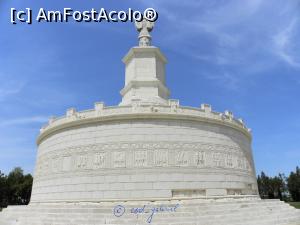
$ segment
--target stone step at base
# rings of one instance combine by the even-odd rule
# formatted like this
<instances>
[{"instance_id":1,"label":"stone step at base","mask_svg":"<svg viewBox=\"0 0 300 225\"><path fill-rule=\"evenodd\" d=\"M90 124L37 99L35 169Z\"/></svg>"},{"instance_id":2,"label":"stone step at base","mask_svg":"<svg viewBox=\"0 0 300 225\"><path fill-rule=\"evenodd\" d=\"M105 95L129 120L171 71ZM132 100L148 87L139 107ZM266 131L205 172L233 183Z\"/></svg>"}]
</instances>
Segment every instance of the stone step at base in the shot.
<instances>
[{"instance_id":1,"label":"stone step at base","mask_svg":"<svg viewBox=\"0 0 300 225\"><path fill-rule=\"evenodd\" d=\"M15 206L4 209L0 216L0 225L100 225L104 224L109 225L144 225L148 224L151 213L135 215L130 213L131 208L143 207L144 204L154 207L166 206L173 207L177 204L181 205L173 212L159 212L154 214L150 224L157 225L238 225L300 225L300 211L283 202L271 200L261 200L257 199L247 199L205 200L201 199L146 202L143 201L139 202L135 201L131 202L88 204L34 204L27 206ZM123 216L118 217L113 214L114 207L121 204L127 208Z\"/></svg>"},{"instance_id":2,"label":"stone step at base","mask_svg":"<svg viewBox=\"0 0 300 225\"><path fill-rule=\"evenodd\" d=\"M243 202L243 204L237 203L234 204L230 203L225 203L216 205L212 204L208 206L204 205L200 203L194 206L192 205L181 205L180 208L182 212L187 210L192 212L202 210L200 211L207 212L213 210L215 211L220 210L224 210L224 205L226 210L247 209L254 207L272 207L277 206L274 208L278 209L279 207L286 208L292 208L289 205L278 201L277 203L260 201L258 202L251 202L247 203ZM42 205L32 206L28 205L25 209L24 206L20 207L10 206L9 208L2 210L7 213L11 212L10 211L14 213L26 211L35 212L61 212L62 209L66 212L74 212L79 211L81 214L82 212L89 213L99 212L106 213L104 212L110 213L114 205L112 205L109 207L104 207L100 205L97 207L92 205L88 209L85 205L84 207L80 205L75 207L70 204L62 208L59 204L54 209L54 207ZM144 204L136 205L125 204L124 205L131 208L140 207ZM149 203L152 205L160 206L160 204L155 204ZM174 202L173 205L182 202ZM164 206L167 203L163 203Z\"/></svg>"},{"instance_id":3,"label":"stone step at base","mask_svg":"<svg viewBox=\"0 0 300 225\"><path fill-rule=\"evenodd\" d=\"M182 216L185 214L188 215L192 215L197 212L200 211L202 215L208 216L215 215L222 216L223 214L229 216L233 213L233 214L238 210L247 214L247 212L260 208L262 212L268 211L272 210L273 214L275 212L281 212L285 210L292 211L293 211L293 208L283 205L285 206L278 206L274 207L268 206L269 207L264 207L257 205L255 205L251 207L246 207L233 209L229 209L224 206L223 210L219 208L216 210L188 210L188 208L185 209L185 211L181 208L178 212L179 215ZM61 215L61 212L64 212L64 214L72 214L73 217L81 217L83 213L84 213L89 216L97 216L100 212L102 216L103 215L108 216L112 213L112 209L107 210L97 209L99 210L87 211L89 212L85 211L80 212L80 209L74 210L61 209L55 210L51 208L52 209L46 210L48 209L38 210L39 209L31 210L15 211L11 210L9 211L5 211L4 215L9 216L11 216L16 217L14 216L31 215L37 213L41 216L45 214L54 216L57 215Z\"/></svg>"},{"instance_id":4,"label":"stone step at base","mask_svg":"<svg viewBox=\"0 0 300 225\"><path fill-rule=\"evenodd\" d=\"M251 219L252 221L257 220L255 221L260 221L265 218L268 218L274 221L274 219L278 220L281 218L272 217L264 215L258 216L253 216L245 215L241 214L243 215L235 215L235 217L229 218L224 218L217 218L213 217L209 218L204 218L200 216L186 217L180 217L168 218L160 219L159 217L155 217L155 221L158 223L162 223L163 225L165 222L172 223L170 222L184 221L193 220L193 218L197 218L197 220L201 220L206 222L213 221L217 223L219 222L223 222L223 223L227 222L244 221L245 223L245 219ZM102 222L108 224L112 224L125 221L126 223L139 221L143 219L137 219L134 218L130 219L122 219L124 220L116 219L99 219L95 218L93 219L87 219L85 220L92 221L97 221L98 223ZM77 223L81 221L83 219L76 219L72 218L72 219L65 218L53 217L51 216L53 215L47 215L51 218L51 217L53 218L48 221L51 221L59 223L62 221L67 221ZM283 213L282 218L287 219L297 217L294 215L288 214L284 214ZM36 219L40 222L41 218L39 217L31 217L31 221ZM43 221L47 221L46 217L45 219L42 219Z\"/></svg>"}]
</instances>

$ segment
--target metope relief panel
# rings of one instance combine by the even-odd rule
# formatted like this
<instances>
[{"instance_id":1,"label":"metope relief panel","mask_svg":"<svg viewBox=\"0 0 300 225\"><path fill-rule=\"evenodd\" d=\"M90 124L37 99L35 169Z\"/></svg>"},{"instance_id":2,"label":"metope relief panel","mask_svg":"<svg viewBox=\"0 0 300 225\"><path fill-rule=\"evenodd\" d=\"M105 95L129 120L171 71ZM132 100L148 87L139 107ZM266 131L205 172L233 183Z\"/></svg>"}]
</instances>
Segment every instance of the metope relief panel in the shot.
<instances>
[{"instance_id":1,"label":"metope relief panel","mask_svg":"<svg viewBox=\"0 0 300 225\"><path fill-rule=\"evenodd\" d=\"M236 158L236 167L237 169L250 171L252 170L250 164L246 158L244 157L239 156L239 157Z\"/></svg>"},{"instance_id":2,"label":"metope relief panel","mask_svg":"<svg viewBox=\"0 0 300 225\"><path fill-rule=\"evenodd\" d=\"M113 152L113 167L118 168L125 168L126 166L126 157L125 152L120 152L120 151L118 152Z\"/></svg>"},{"instance_id":3,"label":"metope relief panel","mask_svg":"<svg viewBox=\"0 0 300 225\"><path fill-rule=\"evenodd\" d=\"M100 152L93 155L93 167L94 169L98 169L105 168L106 167L107 157L105 152Z\"/></svg>"},{"instance_id":4,"label":"metope relief panel","mask_svg":"<svg viewBox=\"0 0 300 225\"><path fill-rule=\"evenodd\" d=\"M233 155L231 154L227 154L225 159L225 163L226 167L230 168L234 168L234 162Z\"/></svg>"},{"instance_id":5,"label":"metope relief panel","mask_svg":"<svg viewBox=\"0 0 300 225\"><path fill-rule=\"evenodd\" d=\"M134 166L137 167L146 167L147 165L147 151L136 151L134 154Z\"/></svg>"},{"instance_id":6,"label":"metope relief panel","mask_svg":"<svg viewBox=\"0 0 300 225\"><path fill-rule=\"evenodd\" d=\"M212 156L212 161L213 159L212 163L213 167L225 167L225 159L224 157L225 155L221 153L213 153Z\"/></svg>"},{"instance_id":7,"label":"metope relief panel","mask_svg":"<svg viewBox=\"0 0 300 225\"><path fill-rule=\"evenodd\" d=\"M198 167L205 167L206 156L204 151L197 151L196 153L195 151L194 157L195 161L195 165Z\"/></svg>"},{"instance_id":8,"label":"metope relief panel","mask_svg":"<svg viewBox=\"0 0 300 225\"><path fill-rule=\"evenodd\" d=\"M79 170L84 169L82 170L88 169L88 154L81 154L83 155L79 155L77 156L76 165L76 169Z\"/></svg>"},{"instance_id":9,"label":"metope relief panel","mask_svg":"<svg viewBox=\"0 0 300 225\"><path fill-rule=\"evenodd\" d=\"M185 151L178 151L177 153L176 151L175 158L175 165L178 166L189 166L189 153L191 152Z\"/></svg>"},{"instance_id":10,"label":"metope relief panel","mask_svg":"<svg viewBox=\"0 0 300 225\"><path fill-rule=\"evenodd\" d=\"M54 158L51 162L52 162L52 171L53 173L57 173L61 171L62 167L62 158L56 157L58 158Z\"/></svg>"},{"instance_id":11,"label":"metope relief panel","mask_svg":"<svg viewBox=\"0 0 300 225\"><path fill-rule=\"evenodd\" d=\"M154 153L154 166L161 167L167 167L168 165L168 150L164 149L158 149L160 150L155 150Z\"/></svg>"},{"instance_id":12,"label":"metope relief panel","mask_svg":"<svg viewBox=\"0 0 300 225\"><path fill-rule=\"evenodd\" d=\"M70 171L72 166L72 157L70 156L65 156L64 158L63 156L62 166L62 170L65 172Z\"/></svg>"}]
</instances>

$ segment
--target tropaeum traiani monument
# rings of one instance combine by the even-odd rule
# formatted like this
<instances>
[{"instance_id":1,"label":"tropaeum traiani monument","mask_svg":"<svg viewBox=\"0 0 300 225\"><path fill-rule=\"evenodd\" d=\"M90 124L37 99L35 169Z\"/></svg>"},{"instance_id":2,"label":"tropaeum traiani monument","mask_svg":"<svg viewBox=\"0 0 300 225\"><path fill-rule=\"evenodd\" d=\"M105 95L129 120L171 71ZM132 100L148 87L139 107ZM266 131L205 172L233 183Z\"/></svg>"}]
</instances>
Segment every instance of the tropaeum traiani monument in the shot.
<instances>
[{"instance_id":1,"label":"tropaeum traiani monument","mask_svg":"<svg viewBox=\"0 0 300 225\"><path fill-rule=\"evenodd\" d=\"M209 104L203 104L196 108L179 105L179 100L169 99L170 93L165 81L165 67L167 60L159 48L152 46L150 33L154 26L153 22L145 21L135 23L139 34L139 45L130 49L123 59L125 66L125 84L121 92L122 99L118 106L107 106L102 102L95 103L94 109L78 112L74 108L68 109L65 116L50 119L47 125L41 128L37 141L38 149L31 200L29 206L10 206L0 213L0 225L93 225L112 224L199 225L246 224L261 225L270 224L295 225L300 223L300 211L278 200L261 200L258 195L256 178L251 146L252 135L243 120L235 118L231 111L215 112Z\"/></svg>"}]
</instances>

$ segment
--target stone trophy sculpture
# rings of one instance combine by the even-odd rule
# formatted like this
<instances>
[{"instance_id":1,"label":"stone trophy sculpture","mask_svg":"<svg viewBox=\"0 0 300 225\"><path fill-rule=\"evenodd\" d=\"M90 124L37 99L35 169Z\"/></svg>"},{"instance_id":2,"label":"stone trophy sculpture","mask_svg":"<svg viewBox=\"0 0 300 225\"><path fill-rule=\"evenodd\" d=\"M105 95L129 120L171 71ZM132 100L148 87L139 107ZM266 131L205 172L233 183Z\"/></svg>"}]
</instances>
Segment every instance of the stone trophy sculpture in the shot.
<instances>
[{"instance_id":1,"label":"stone trophy sculpture","mask_svg":"<svg viewBox=\"0 0 300 225\"><path fill-rule=\"evenodd\" d=\"M154 26L154 22L149 21L145 19L143 20L139 22L137 22L136 20L135 25L139 33L139 37L138 35L139 41L139 46L151 46L151 37L150 33L152 30Z\"/></svg>"}]
</instances>

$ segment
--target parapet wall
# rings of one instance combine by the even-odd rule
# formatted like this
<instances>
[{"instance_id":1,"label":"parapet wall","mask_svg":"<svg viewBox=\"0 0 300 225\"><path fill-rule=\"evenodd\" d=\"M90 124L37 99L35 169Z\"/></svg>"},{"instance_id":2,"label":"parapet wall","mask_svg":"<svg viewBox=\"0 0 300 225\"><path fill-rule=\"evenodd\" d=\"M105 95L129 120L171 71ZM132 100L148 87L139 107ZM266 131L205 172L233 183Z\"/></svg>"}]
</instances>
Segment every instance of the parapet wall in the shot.
<instances>
[{"instance_id":1,"label":"parapet wall","mask_svg":"<svg viewBox=\"0 0 300 225\"><path fill-rule=\"evenodd\" d=\"M133 118L156 118L154 117L174 119L188 117L187 119L220 124L240 130L242 132L251 139L251 130L246 127L242 119L235 119L231 111L226 111L222 113L212 111L212 107L207 104L202 104L200 108L186 107L180 106L178 100L169 100L169 105L140 105L139 102L134 103L128 106L113 106L105 107L104 102L95 103L95 109L78 112L73 108L67 110L66 115L58 118L54 117L50 118L49 123L41 128L37 143L39 144L43 138L49 134L54 130L62 129L63 128L80 124L98 121L106 121L124 118L124 119Z\"/></svg>"}]
</instances>

